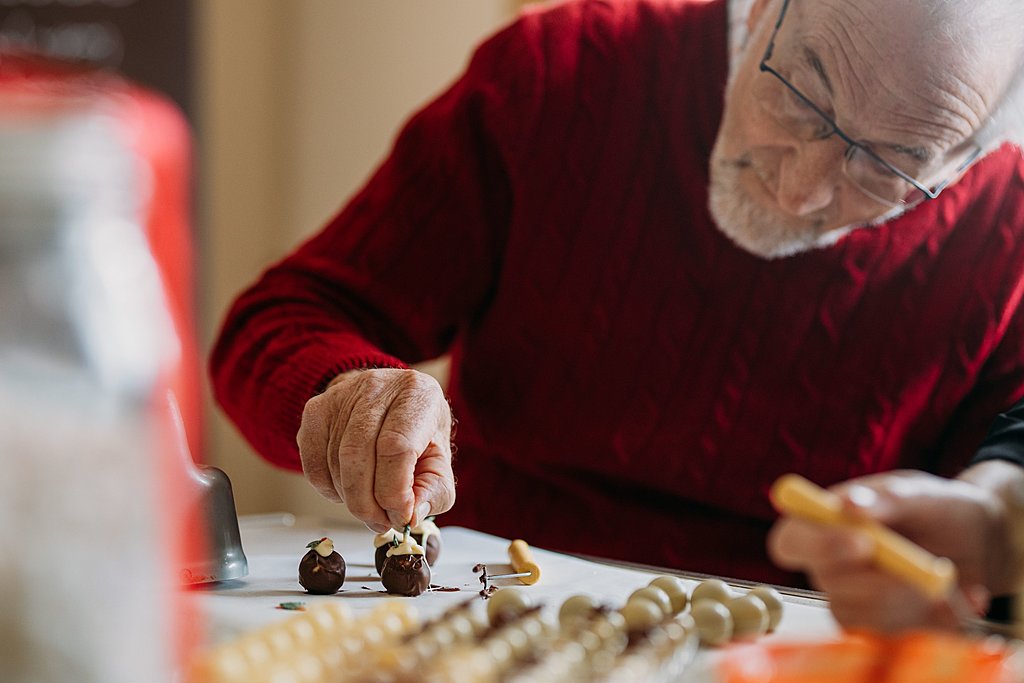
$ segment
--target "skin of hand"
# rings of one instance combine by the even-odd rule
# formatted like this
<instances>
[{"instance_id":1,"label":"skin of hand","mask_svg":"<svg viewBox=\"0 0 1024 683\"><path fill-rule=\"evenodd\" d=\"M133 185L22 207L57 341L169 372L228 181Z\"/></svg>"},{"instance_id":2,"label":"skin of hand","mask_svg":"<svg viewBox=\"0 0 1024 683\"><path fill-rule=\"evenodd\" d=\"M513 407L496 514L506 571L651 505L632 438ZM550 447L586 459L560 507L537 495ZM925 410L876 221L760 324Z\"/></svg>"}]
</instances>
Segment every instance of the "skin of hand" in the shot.
<instances>
[{"instance_id":1,"label":"skin of hand","mask_svg":"<svg viewBox=\"0 0 1024 683\"><path fill-rule=\"evenodd\" d=\"M378 533L390 528L402 529L406 524L416 525L429 514L439 514L450 509L455 500L451 439L452 418L449 404L439 384L431 376L414 370L392 369L351 370L336 377L323 393L310 399L305 406L297 438L304 474L312 486L327 499L344 503L352 514Z\"/></svg>"},{"instance_id":2,"label":"skin of hand","mask_svg":"<svg viewBox=\"0 0 1024 683\"><path fill-rule=\"evenodd\" d=\"M833 614L842 626L891 632L915 628L957 628L957 614L965 611L952 603L966 601L967 610L980 614L986 609L991 595L1014 592L1020 584L1022 554L1015 530L1012 500L1024 489L1024 470L1010 463L994 461L978 464L952 480L916 471L899 471L856 478L833 487L850 515L879 521L938 556L948 557L956 564L962 597L956 593L939 601L929 600L913 586L878 569L873 563L873 543L868 536L852 529L832 527L784 515L769 533L768 548L772 560L785 569L805 572L814 587L828 594Z\"/></svg>"}]
</instances>

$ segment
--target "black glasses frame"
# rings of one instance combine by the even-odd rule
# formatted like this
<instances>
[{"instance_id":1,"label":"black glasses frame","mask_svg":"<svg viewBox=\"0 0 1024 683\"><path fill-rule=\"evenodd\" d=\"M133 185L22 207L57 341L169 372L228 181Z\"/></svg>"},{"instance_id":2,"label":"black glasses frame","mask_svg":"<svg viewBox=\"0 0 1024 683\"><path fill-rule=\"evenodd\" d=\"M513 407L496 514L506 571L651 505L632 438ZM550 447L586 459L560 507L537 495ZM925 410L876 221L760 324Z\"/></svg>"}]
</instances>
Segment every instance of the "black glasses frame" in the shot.
<instances>
[{"instance_id":1,"label":"black glasses frame","mask_svg":"<svg viewBox=\"0 0 1024 683\"><path fill-rule=\"evenodd\" d=\"M881 157L868 147L860 143L839 128L835 121L777 71L767 63L773 53L776 39L791 0L783 0L780 13L763 56L759 64L759 71L771 74L828 124L830 133L821 137L821 140L834 134L844 141L848 146L844 156L849 159L852 155L854 149L859 149L889 171L909 183L923 194L925 200L936 199L943 190L963 173L978 157L982 151L980 146L975 145L975 149L957 169L954 175L932 188L927 187L906 173L897 168ZM898 201L894 205L906 204Z\"/></svg>"}]
</instances>

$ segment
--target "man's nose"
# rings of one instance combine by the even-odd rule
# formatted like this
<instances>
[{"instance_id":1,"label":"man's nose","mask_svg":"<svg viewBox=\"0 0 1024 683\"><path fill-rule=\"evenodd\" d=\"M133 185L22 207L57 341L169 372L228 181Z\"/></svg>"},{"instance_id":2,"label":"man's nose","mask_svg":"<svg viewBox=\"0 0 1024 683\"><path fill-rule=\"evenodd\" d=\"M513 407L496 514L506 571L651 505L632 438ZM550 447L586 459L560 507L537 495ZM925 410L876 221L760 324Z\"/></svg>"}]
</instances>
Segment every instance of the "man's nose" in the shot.
<instances>
[{"instance_id":1,"label":"man's nose","mask_svg":"<svg viewBox=\"0 0 1024 683\"><path fill-rule=\"evenodd\" d=\"M786 212L796 216L805 216L825 208L833 202L842 178L843 146L830 139L804 143L791 149L782 159L780 163L777 194L776 198L779 205Z\"/></svg>"}]
</instances>

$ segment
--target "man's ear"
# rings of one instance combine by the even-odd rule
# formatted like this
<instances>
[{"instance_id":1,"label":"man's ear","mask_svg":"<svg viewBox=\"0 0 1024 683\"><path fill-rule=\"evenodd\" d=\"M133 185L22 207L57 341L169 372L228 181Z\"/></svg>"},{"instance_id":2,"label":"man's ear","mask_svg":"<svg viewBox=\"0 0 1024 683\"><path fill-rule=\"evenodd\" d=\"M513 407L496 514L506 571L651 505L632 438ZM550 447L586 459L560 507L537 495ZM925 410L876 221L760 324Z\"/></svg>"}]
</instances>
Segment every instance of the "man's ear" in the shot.
<instances>
[{"instance_id":1,"label":"man's ear","mask_svg":"<svg viewBox=\"0 0 1024 683\"><path fill-rule=\"evenodd\" d=\"M751 4L747 19L747 27L748 35L753 35L771 0L754 0Z\"/></svg>"}]
</instances>

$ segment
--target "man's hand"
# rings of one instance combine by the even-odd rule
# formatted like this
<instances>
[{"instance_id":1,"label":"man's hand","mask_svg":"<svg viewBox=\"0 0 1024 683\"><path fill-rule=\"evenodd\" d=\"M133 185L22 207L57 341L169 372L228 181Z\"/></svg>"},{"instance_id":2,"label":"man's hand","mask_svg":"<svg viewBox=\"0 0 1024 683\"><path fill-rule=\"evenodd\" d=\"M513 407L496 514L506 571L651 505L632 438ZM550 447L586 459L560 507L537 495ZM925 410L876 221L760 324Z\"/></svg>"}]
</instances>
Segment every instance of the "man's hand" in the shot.
<instances>
[{"instance_id":1,"label":"man's hand","mask_svg":"<svg viewBox=\"0 0 1024 683\"><path fill-rule=\"evenodd\" d=\"M920 472L900 471L858 478L834 487L850 515L875 519L937 555L950 558L957 566L960 584L970 610L981 613L987 606L990 593L1005 591L1007 564L1013 551L1006 505L995 491L966 478L946 479ZM812 585L828 594L834 616L845 627L866 627L885 632L910 628L956 626L953 606L948 602L933 602L902 581L879 570L872 561L873 550L870 538L850 529L830 527L799 519L782 517L769 534L768 548L774 562L787 569L807 572Z\"/></svg>"},{"instance_id":2,"label":"man's hand","mask_svg":"<svg viewBox=\"0 0 1024 683\"><path fill-rule=\"evenodd\" d=\"M455 486L452 468L450 407L439 384L430 376L414 370L378 369L351 371L338 376L324 392L306 402L297 439L305 478L325 497L336 502L344 502L352 514L376 532L417 523L428 515L443 513L451 508L455 499Z\"/></svg>"}]
</instances>

